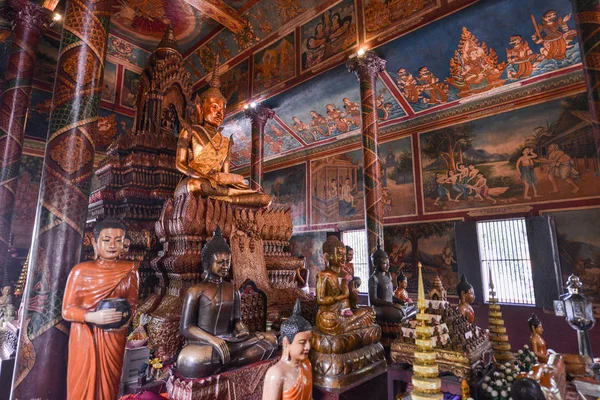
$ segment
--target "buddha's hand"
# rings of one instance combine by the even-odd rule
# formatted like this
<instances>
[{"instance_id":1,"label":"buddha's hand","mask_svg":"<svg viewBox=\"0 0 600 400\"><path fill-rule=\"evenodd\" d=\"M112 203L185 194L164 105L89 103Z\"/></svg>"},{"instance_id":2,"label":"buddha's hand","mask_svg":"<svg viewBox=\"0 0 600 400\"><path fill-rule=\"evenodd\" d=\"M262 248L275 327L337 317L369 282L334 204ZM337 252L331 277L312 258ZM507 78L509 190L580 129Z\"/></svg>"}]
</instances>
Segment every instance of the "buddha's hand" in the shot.
<instances>
[{"instance_id":1,"label":"buddha's hand","mask_svg":"<svg viewBox=\"0 0 600 400\"><path fill-rule=\"evenodd\" d=\"M96 311L86 313L84 318L86 322L91 323L98 325L105 325L114 323L120 321L122 317L122 312L118 311L114 308L113 308Z\"/></svg>"},{"instance_id":2,"label":"buddha's hand","mask_svg":"<svg viewBox=\"0 0 600 400\"><path fill-rule=\"evenodd\" d=\"M220 357L223 364L225 365L229 363L230 361L230 351L225 340L221 339L217 337L213 337L209 342L212 347L217 351Z\"/></svg>"},{"instance_id":3,"label":"buddha's hand","mask_svg":"<svg viewBox=\"0 0 600 400\"><path fill-rule=\"evenodd\" d=\"M245 338L245 337L249 336L249 330L245 324L240 321L236 323L235 328L235 337L239 339Z\"/></svg>"},{"instance_id":4,"label":"buddha's hand","mask_svg":"<svg viewBox=\"0 0 600 400\"><path fill-rule=\"evenodd\" d=\"M346 294L341 294L333 297L335 302L339 302L349 298L349 293L344 293Z\"/></svg>"}]
</instances>

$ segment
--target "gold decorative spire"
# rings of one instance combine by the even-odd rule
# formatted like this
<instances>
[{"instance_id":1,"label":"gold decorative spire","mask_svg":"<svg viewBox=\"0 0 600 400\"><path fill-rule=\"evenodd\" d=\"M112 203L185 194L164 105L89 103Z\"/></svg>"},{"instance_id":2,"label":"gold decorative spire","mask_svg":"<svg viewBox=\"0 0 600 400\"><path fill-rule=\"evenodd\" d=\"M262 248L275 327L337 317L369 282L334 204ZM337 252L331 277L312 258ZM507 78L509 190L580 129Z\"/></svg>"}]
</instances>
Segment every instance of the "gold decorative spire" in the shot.
<instances>
[{"instance_id":1,"label":"gold decorative spire","mask_svg":"<svg viewBox=\"0 0 600 400\"><path fill-rule=\"evenodd\" d=\"M417 350L414 354L415 360L413 364L413 372L412 381L413 389L410 396L414 400L423 400L428 399L443 400L443 395L441 392L441 381L439 377L439 370L436 361L436 352L433 348L431 317L426 313L427 307L427 302L425 295L422 273L422 265L419 261L418 266L418 299L417 304L419 311L417 318L418 324L416 330L416 340Z\"/></svg>"},{"instance_id":2,"label":"gold decorative spire","mask_svg":"<svg viewBox=\"0 0 600 400\"><path fill-rule=\"evenodd\" d=\"M501 308L496 297L496 293L494 290L494 285L492 279L491 267L489 273L489 313L488 320L489 326L488 328L490 332L489 337L497 364L501 364L512 361L514 356L512 352L508 337L502 316Z\"/></svg>"},{"instance_id":3,"label":"gold decorative spire","mask_svg":"<svg viewBox=\"0 0 600 400\"><path fill-rule=\"evenodd\" d=\"M209 98L218 99L226 102L227 100L223 95L219 89L221 85L219 74L219 66L220 68L219 59L219 55L217 54L213 63L213 68L211 78L209 82L209 89L202 93L200 100L203 101Z\"/></svg>"}]
</instances>

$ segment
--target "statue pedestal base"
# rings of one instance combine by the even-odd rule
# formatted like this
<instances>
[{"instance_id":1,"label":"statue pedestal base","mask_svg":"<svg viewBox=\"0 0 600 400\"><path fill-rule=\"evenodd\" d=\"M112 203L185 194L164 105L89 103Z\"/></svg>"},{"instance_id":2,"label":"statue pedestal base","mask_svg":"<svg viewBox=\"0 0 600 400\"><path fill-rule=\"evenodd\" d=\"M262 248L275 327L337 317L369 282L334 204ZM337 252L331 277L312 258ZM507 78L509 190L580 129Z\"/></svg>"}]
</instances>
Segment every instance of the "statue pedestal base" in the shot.
<instances>
[{"instance_id":1,"label":"statue pedestal base","mask_svg":"<svg viewBox=\"0 0 600 400\"><path fill-rule=\"evenodd\" d=\"M385 361L381 369L378 365L367 374L361 378L353 378L352 383L346 385L342 388L335 389L331 389L315 386L313 388L313 400L331 400L354 399L364 398L365 399L388 399L387 377Z\"/></svg>"},{"instance_id":2,"label":"statue pedestal base","mask_svg":"<svg viewBox=\"0 0 600 400\"><path fill-rule=\"evenodd\" d=\"M278 362L279 358L259 362L237 369L208 377L195 379L187 379L178 376L176 371L173 371L167 383L167 389L170 400L223 400L236 399L261 400L265 374L270 367Z\"/></svg>"}]
</instances>

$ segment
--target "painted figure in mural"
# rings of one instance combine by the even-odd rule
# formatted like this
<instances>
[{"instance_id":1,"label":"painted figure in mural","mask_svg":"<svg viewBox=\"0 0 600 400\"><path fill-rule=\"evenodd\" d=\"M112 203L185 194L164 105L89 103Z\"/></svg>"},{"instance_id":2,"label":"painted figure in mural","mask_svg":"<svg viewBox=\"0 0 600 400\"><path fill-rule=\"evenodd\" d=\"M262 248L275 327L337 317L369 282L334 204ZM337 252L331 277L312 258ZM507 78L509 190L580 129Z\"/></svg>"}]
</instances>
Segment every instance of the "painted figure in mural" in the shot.
<instances>
[{"instance_id":1,"label":"painted figure in mural","mask_svg":"<svg viewBox=\"0 0 600 400\"><path fill-rule=\"evenodd\" d=\"M396 282L397 286L393 296L401 300L403 305L408 304L413 302L409 295L407 289L408 285L408 281L406 277L401 270L396 277Z\"/></svg>"},{"instance_id":2,"label":"painted figure in mural","mask_svg":"<svg viewBox=\"0 0 600 400\"><path fill-rule=\"evenodd\" d=\"M206 243L201 252L202 264L205 276L203 281L188 289L183 302L180 327L180 333L188 341L177 357L177 369L182 376L188 378L196 378L208 376L230 367L238 367L270 358L277 348L277 338L269 333L250 333L247 327L240 319L240 310L241 304L239 292L235 290L233 284L224 280L230 272L231 250L221 234L221 230L218 226L212 239Z\"/></svg>"},{"instance_id":3,"label":"painted figure in mural","mask_svg":"<svg viewBox=\"0 0 600 400\"><path fill-rule=\"evenodd\" d=\"M417 81L405 68L400 68L397 72L397 78L396 80L398 87L405 98L411 103L417 103L419 100L421 91L424 89L418 85Z\"/></svg>"},{"instance_id":4,"label":"painted figure in mural","mask_svg":"<svg viewBox=\"0 0 600 400\"><path fill-rule=\"evenodd\" d=\"M509 43L511 47L506 49L507 62L512 66L514 70L508 72L508 77L514 79L527 78L532 74L534 67L533 63L536 57L531 50L527 41L524 41L521 35L514 35L509 38Z\"/></svg>"},{"instance_id":5,"label":"painted figure in mural","mask_svg":"<svg viewBox=\"0 0 600 400\"><path fill-rule=\"evenodd\" d=\"M349 289L347 283L340 275L342 266L346 263L346 249L343 243L334 235L330 235L322 246L325 263L325 269L317 274L316 298L319 307L316 319L316 325L320 332L329 335L336 335L352 331L359 328L371 326L375 320L375 311L369 307L361 307L356 310L351 309L349 298Z\"/></svg>"},{"instance_id":6,"label":"painted figure in mural","mask_svg":"<svg viewBox=\"0 0 600 400\"><path fill-rule=\"evenodd\" d=\"M471 305L475 300L475 296L474 292L473 287L466 279L465 275L463 274L459 283L457 286L457 293L459 300L458 311L466 318L468 322L473 323L475 318L473 309Z\"/></svg>"},{"instance_id":7,"label":"painted figure in mural","mask_svg":"<svg viewBox=\"0 0 600 400\"><path fill-rule=\"evenodd\" d=\"M547 362L548 358L548 350L545 341L542 336L544 332L543 325L534 312L528 320L528 325L531 333L530 338L530 345L531 349L541 363Z\"/></svg>"},{"instance_id":8,"label":"painted figure in mural","mask_svg":"<svg viewBox=\"0 0 600 400\"><path fill-rule=\"evenodd\" d=\"M190 125L184 122L178 139L176 158L176 166L179 171L188 176L180 182L175 191L175 197L184 193L195 193L223 201L244 205L260 207L268 205L271 201L270 196L250 189L242 175L230 173L230 156L233 145L233 139L222 136L220 127L223 121L226 104L226 100L219 89L220 83L218 76L218 64L216 64L210 84L210 88L197 99L196 108L198 115L199 124Z\"/></svg>"},{"instance_id":9,"label":"painted figure in mural","mask_svg":"<svg viewBox=\"0 0 600 400\"><path fill-rule=\"evenodd\" d=\"M263 388L263 400L312 400L312 366L308 356L311 345L312 325L301 316L300 301L297 300L293 314L281 324L281 335L282 355L280 361L268 369L265 378Z\"/></svg>"},{"instance_id":10,"label":"painted figure in mural","mask_svg":"<svg viewBox=\"0 0 600 400\"><path fill-rule=\"evenodd\" d=\"M317 137L309 125L300 120L297 116L292 117L293 123L292 127L299 133L300 133L305 140L309 143L318 139Z\"/></svg>"},{"instance_id":11,"label":"painted figure in mural","mask_svg":"<svg viewBox=\"0 0 600 400\"><path fill-rule=\"evenodd\" d=\"M466 82L470 85L472 90L474 89L479 90L490 85L499 78L501 71L493 65L487 57L483 48L475 45L468 41L467 41L463 51L464 73Z\"/></svg>"},{"instance_id":12,"label":"painted figure in mural","mask_svg":"<svg viewBox=\"0 0 600 400\"><path fill-rule=\"evenodd\" d=\"M350 129L344 117L344 113L340 110L336 108L334 104L327 104L326 109L328 120L332 122L328 124L330 132L336 129L340 132L346 132Z\"/></svg>"},{"instance_id":13,"label":"painted figure in mural","mask_svg":"<svg viewBox=\"0 0 600 400\"><path fill-rule=\"evenodd\" d=\"M360 127L361 122L361 118L360 103L356 102L352 102L349 98L345 97L343 101L346 117L346 121L352 124L356 127Z\"/></svg>"},{"instance_id":14,"label":"painted figure in mural","mask_svg":"<svg viewBox=\"0 0 600 400\"><path fill-rule=\"evenodd\" d=\"M480 201L484 201L484 199L492 201L492 204L496 204L497 200L490 194L490 189L487 183L487 179L480 171L476 176L477 181L470 187L475 190L475 198Z\"/></svg>"},{"instance_id":15,"label":"painted figure in mural","mask_svg":"<svg viewBox=\"0 0 600 400\"><path fill-rule=\"evenodd\" d=\"M390 262L390 271L393 276L401 272L401 269L407 264L403 261L406 253L408 249L408 242L404 241L401 246L397 244L392 244L392 250L389 256Z\"/></svg>"},{"instance_id":16,"label":"painted figure in mural","mask_svg":"<svg viewBox=\"0 0 600 400\"><path fill-rule=\"evenodd\" d=\"M330 136L331 134L330 127L327 118L320 114L315 111L309 111L312 118L310 125L312 130L324 136Z\"/></svg>"},{"instance_id":17,"label":"painted figure in mural","mask_svg":"<svg viewBox=\"0 0 600 400\"><path fill-rule=\"evenodd\" d=\"M381 103L377 108L377 112L378 120L384 121L388 119L389 119L390 114L392 106L392 103L388 102L384 102L386 103Z\"/></svg>"},{"instance_id":18,"label":"painted figure in mural","mask_svg":"<svg viewBox=\"0 0 600 400\"><path fill-rule=\"evenodd\" d=\"M340 200L345 202L348 203L349 207L353 207L354 205L354 196L351 195L352 191L356 189L356 186L351 184L350 178L346 177L342 186Z\"/></svg>"},{"instance_id":19,"label":"painted figure in mural","mask_svg":"<svg viewBox=\"0 0 600 400\"><path fill-rule=\"evenodd\" d=\"M446 84L440 83L438 78L425 66L424 66L419 69L419 75L417 79L420 84L420 89L424 94L428 96L428 99L421 99L426 103L430 104L445 103L448 99L448 88Z\"/></svg>"},{"instance_id":20,"label":"painted figure in mural","mask_svg":"<svg viewBox=\"0 0 600 400\"><path fill-rule=\"evenodd\" d=\"M534 16L532 14L532 21L536 32L532 36L533 43L542 45L539 58L540 61L546 59L563 60L566 56L566 50L570 47L569 43L577 37L576 29L569 29L567 22L571 19L571 14L568 14L564 17L557 19L557 15L555 10L550 10L542 16L541 23L537 23Z\"/></svg>"},{"instance_id":21,"label":"painted figure in mural","mask_svg":"<svg viewBox=\"0 0 600 400\"><path fill-rule=\"evenodd\" d=\"M538 181L535 173L534 160L537 156L531 147L525 147L522 151L522 156L516 161L516 168L524 185L524 199L532 199L528 194L530 187L533 193L533 197L541 197L538 193L538 189L537 185Z\"/></svg>"},{"instance_id":22,"label":"painted figure in mural","mask_svg":"<svg viewBox=\"0 0 600 400\"><path fill-rule=\"evenodd\" d=\"M389 272L389 259L387 253L378 245L376 250L370 256L371 261L374 271L369 280L369 294L370 302L375 310L377 320L380 321L395 323L400 323L416 314L416 309L404 307L405 301L395 296L393 288L392 278Z\"/></svg>"},{"instance_id":23,"label":"painted figure in mural","mask_svg":"<svg viewBox=\"0 0 600 400\"><path fill-rule=\"evenodd\" d=\"M573 194L577 193L581 188L575 182L575 180L581 180L580 175L574 166L574 160L560 148L558 144L550 144L548 147L548 158L539 158L538 161L547 166L547 176L552 185L553 190L549 193L558 193L559 191L556 180L558 177L574 189L570 192Z\"/></svg>"},{"instance_id":24,"label":"painted figure in mural","mask_svg":"<svg viewBox=\"0 0 600 400\"><path fill-rule=\"evenodd\" d=\"M123 249L123 241L126 231L125 226L117 220L107 219L95 225L93 245L97 259L78 264L71 270L66 285L62 306L62 317L71 323L69 338L67 382L67 398L84 400L113 399L117 397L129 322L135 311L138 299L138 276L137 265L130 261L118 261ZM103 303L108 301L125 305L122 310L116 307L104 308Z\"/></svg>"},{"instance_id":25,"label":"painted figure in mural","mask_svg":"<svg viewBox=\"0 0 600 400\"><path fill-rule=\"evenodd\" d=\"M444 185L450 182L448 178L450 171L448 171L447 177L437 171L434 175L435 184L435 198L434 205L439 205L439 200L446 197L449 201L453 201L450 195L449 191Z\"/></svg>"},{"instance_id":26,"label":"painted figure in mural","mask_svg":"<svg viewBox=\"0 0 600 400\"><path fill-rule=\"evenodd\" d=\"M381 199L384 215L384 216L389 215L392 209L392 195L391 190L387 188L383 188L382 191L382 201Z\"/></svg>"},{"instance_id":27,"label":"painted figure in mural","mask_svg":"<svg viewBox=\"0 0 600 400\"><path fill-rule=\"evenodd\" d=\"M338 187L337 180L334 178L332 178L328 190L328 198L331 199L336 199L338 196Z\"/></svg>"}]
</instances>

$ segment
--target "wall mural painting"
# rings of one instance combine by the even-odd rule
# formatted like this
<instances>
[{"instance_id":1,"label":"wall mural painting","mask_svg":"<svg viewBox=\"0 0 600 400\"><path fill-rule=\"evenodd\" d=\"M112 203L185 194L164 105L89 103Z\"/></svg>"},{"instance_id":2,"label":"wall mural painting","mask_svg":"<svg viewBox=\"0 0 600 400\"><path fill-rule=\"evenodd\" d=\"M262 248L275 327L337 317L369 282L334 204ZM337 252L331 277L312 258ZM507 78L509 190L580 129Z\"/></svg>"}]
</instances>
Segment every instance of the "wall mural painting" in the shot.
<instances>
[{"instance_id":1,"label":"wall mural painting","mask_svg":"<svg viewBox=\"0 0 600 400\"><path fill-rule=\"evenodd\" d=\"M263 188L265 193L271 195L273 199L272 206L277 207L290 208L292 212L292 220L294 227L302 226L307 224L306 217L306 164L302 163L294 166L265 173L263 180Z\"/></svg>"},{"instance_id":2,"label":"wall mural painting","mask_svg":"<svg viewBox=\"0 0 600 400\"><path fill-rule=\"evenodd\" d=\"M47 138L49 121L52 103L52 94L53 93L34 88L32 92L29 112L25 129L26 129L25 135L27 136L45 140Z\"/></svg>"},{"instance_id":3,"label":"wall mural painting","mask_svg":"<svg viewBox=\"0 0 600 400\"><path fill-rule=\"evenodd\" d=\"M38 200L39 186L43 163L43 157L35 157L24 154L21 159L21 164L19 174L17 191L15 197L15 206L11 228L11 234L14 235L13 240L13 245L18 248L30 248Z\"/></svg>"},{"instance_id":4,"label":"wall mural painting","mask_svg":"<svg viewBox=\"0 0 600 400\"><path fill-rule=\"evenodd\" d=\"M138 91L140 79L140 75L126 68L125 67L123 75L123 83L120 95L120 101L121 105L130 108L135 108L135 103Z\"/></svg>"},{"instance_id":5,"label":"wall mural painting","mask_svg":"<svg viewBox=\"0 0 600 400\"><path fill-rule=\"evenodd\" d=\"M269 119L265 126L264 145L264 153L265 157L271 157L301 147L301 143L284 129L279 123L272 119ZM252 134L249 131L248 135Z\"/></svg>"},{"instance_id":6,"label":"wall mural painting","mask_svg":"<svg viewBox=\"0 0 600 400\"><path fill-rule=\"evenodd\" d=\"M505 90L525 79L579 64L581 59L570 3L559 0L510 0L501 2L480 2L445 18L378 48L378 53L387 60L387 70L415 112L423 111L435 106L474 96L481 96L496 89ZM439 41L434 38L444 37L449 40ZM406 57L406 54L417 54L417 57Z\"/></svg>"},{"instance_id":7,"label":"wall mural painting","mask_svg":"<svg viewBox=\"0 0 600 400\"><path fill-rule=\"evenodd\" d=\"M107 148L117 136L124 134L132 130L134 119L131 117L120 114L108 109L100 108L99 113L100 119L98 125L98 135L96 144L97 148L102 149Z\"/></svg>"},{"instance_id":8,"label":"wall mural painting","mask_svg":"<svg viewBox=\"0 0 600 400\"><path fill-rule=\"evenodd\" d=\"M130 65L143 70L150 55L150 52L133 45L129 42L113 35L109 33L107 52L107 58L111 58L115 60L120 64Z\"/></svg>"},{"instance_id":9,"label":"wall mural painting","mask_svg":"<svg viewBox=\"0 0 600 400\"><path fill-rule=\"evenodd\" d=\"M397 217L409 215L413 215L416 213L415 192L413 170L412 143L411 137L405 137L400 139L380 144L379 149L382 168L381 178L382 190L382 197L384 213L384 217Z\"/></svg>"},{"instance_id":10,"label":"wall mural painting","mask_svg":"<svg viewBox=\"0 0 600 400\"><path fill-rule=\"evenodd\" d=\"M456 295L456 286L458 282L458 267L456 261L456 248L454 232L454 222L434 222L432 223L425 223L402 225L384 226L384 233L385 247L390 259L390 270L395 277L400 270L407 276L409 285L408 290L413 293L417 292L418 278L417 262L421 262L423 266L423 276L426 290L431 289L436 276L439 276L449 295Z\"/></svg>"},{"instance_id":11,"label":"wall mural painting","mask_svg":"<svg viewBox=\"0 0 600 400\"><path fill-rule=\"evenodd\" d=\"M364 193L362 167L362 153L361 150L335 155L311 162L311 196L312 214L311 225L326 224L333 224L348 221L355 221L364 219Z\"/></svg>"},{"instance_id":12,"label":"wall mural painting","mask_svg":"<svg viewBox=\"0 0 600 400\"><path fill-rule=\"evenodd\" d=\"M563 281L566 282L570 274L576 274L581 280L583 284L583 291L593 303L595 317L600 318L600 225L596 222L600 221L600 208L552 212L548 214L555 218L555 223Z\"/></svg>"},{"instance_id":13,"label":"wall mural painting","mask_svg":"<svg viewBox=\"0 0 600 400\"><path fill-rule=\"evenodd\" d=\"M327 10L306 24L301 27L301 36L302 66L303 70L309 69L318 65L341 52L348 49L357 44L356 11L354 5L354 0L346 0Z\"/></svg>"},{"instance_id":14,"label":"wall mural painting","mask_svg":"<svg viewBox=\"0 0 600 400\"><path fill-rule=\"evenodd\" d=\"M306 261L306 266L309 271L309 285L312 289L316 287L316 276L319 271L323 270L324 266L324 262L322 250L322 245L326 239L326 232L323 231L319 232L305 232L294 234L290 241L290 252L296 256L304 256Z\"/></svg>"},{"instance_id":15,"label":"wall mural painting","mask_svg":"<svg viewBox=\"0 0 600 400\"><path fill-rule=\"evenodd\" d=\"M117 65L113 63L107 61L105 64L102 93L101 98L106 101L113 103L115 102L115 98L117 78Z\"/></svg>"},{"instance_id":16,"label":"wall mural painting","mask_svg":"<svg viewBox=\"0 0 600 400\"><path fill-rule=\"evenodd\" d=\"M295 64L294 31L283 38L266 48L254 54L254 67L253 90L254 95L258 94L278 84L287 80L295 75Z\"/></svg>"},{"instance_id":17,"label":"wall mural painting","mask_svg":"<svg viewBox=\"0 0 600 400\"><path fill-rule=\"evenodd\" d=\"M244 113L240 112L225 119L223 126L222 134L226 137L231 137L234 143L231 155L231 162L236 166L244 165L250 163L251 149L251 123L249 119L245 117Z\"/></svg>"},{"instance_id":18,"label":"wall mural painting","mask_svg":"<svg viewBox=\"0 0 600 400\"><path fill-rule=\"evenodd\" d=\"M438 130L420 135L424 204L426 213L504 205L567 200L600 195L599 161L595 151L594 140L586 98L584 94L553 101Z\"/></svg>"},{"instance_id":19,"label":"wall mural painting","mask_svg":"<svg viewBox=\"0 0 600 400\"><path fill-rule=\"evenodd\" d=\"M34 75L36 80L54 85L56 71L56 67L58 59L58 53L60 45L60 41L46 35L41 37L37 52L37 59L35 65L35 70Z\"/></svg>"},{"instance_id":20,"label":"wall mural painting","mask_svg":"<svg viewBox=\"0 0 600 400\"><path fill-rule=\"evenodd\" d=\"M439 0L419 0L405 1L397 0L393 1L371 0L365 0L365 19L367 38L369 39L381 33L399 23L405 25L409 25L409 21L424 13L440 7Z\"/></svg>"}]
</instances>

